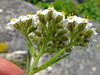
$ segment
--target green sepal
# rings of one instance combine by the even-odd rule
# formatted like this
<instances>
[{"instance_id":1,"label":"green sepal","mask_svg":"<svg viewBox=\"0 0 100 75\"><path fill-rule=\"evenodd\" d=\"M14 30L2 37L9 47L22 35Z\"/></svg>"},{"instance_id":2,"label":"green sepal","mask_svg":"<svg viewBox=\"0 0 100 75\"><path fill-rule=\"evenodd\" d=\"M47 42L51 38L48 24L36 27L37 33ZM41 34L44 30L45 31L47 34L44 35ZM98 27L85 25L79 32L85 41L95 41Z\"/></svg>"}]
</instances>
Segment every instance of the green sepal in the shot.
<instances>
[{"instance_id":1,"label":"green sepal","mask_svg":"<svg viewBox=\"0 0 100 75\"><path fill-rule=\"evenodd\" d=\"M20 30L20 25L16 23L16 24L13 25L14 28Z\"/></svg>"},{"instance_id":2,"label":"green sepal","mask_svg":"<svg viewBox=\"0 0 100 75\"><path fill-rule=\"evenodd\" d=\"M82 40L84 38L81 36L77 37L79 38L75 37L78 38L76 40L77 42Z\"/></svg>"},{"instance_id":3,"label":"green sepal","mask_svg":"<svg viewBox=\"0 0 100 75\"><path fill-rule=\"evenodd\" d=\"M56 18L53 18L52 23L55 24L56 24L62 21L63 20L63 16L59 15L58 14Z\"/></svg>"},{"instance_id":4,"label":"green sepal","mask_svg":"<svg viewBox=\"0 0 100 75\"><path fill-rule=\"evenodd\" d=\"M38 30L36 30L35 33L39 38L41 36L41 32Z\"/></svg>"},{"instance_id":5,"label":"green sepal","mask_svg":"<svg viewBox=\"0 0 100 75\"><path fill-rule=\"evenodd\" d=\"M82 43L80 43L79 46L86 47L89 45L85 43L86 44Z\"/></svg>"},{"instance_id":6,"label":"green sepal","mask_svg":"<svg viewBox=\"0 0 100 75\"><path fill-rule=\"evenodd\" d=\"M40 22L44 24L45 26L47 22L48 21L44 18L46 17L42 14L38 14L38 15Z\"/></svg>"},{"instance_id":7,"label":"green sepal","mask_svg":"<svg viewBox=\"0 0 100 75\"><path fill-rule=\"evenodd\" d=\"M47 45L47 46L52 47L54 44L51 40Z\"/></svg>"},{"instance_id":8,"label":"green sepal","mask_svg":"<svg viewBox=\"0 0 100 75\"><path fill-rule=\"evenodd\" d=\"M68 39L68 37L66 36L62 36L61 39L63 41L67 41Z\"/></svg>"},{"instance_id":9,"label":"green sepal","mask_svg":"<svg viewBox=\"0 0 100 75\"><path fill-rule=\"evenodd\" d=\"M56 29L63 29L64 28L62 24L63 23L57 23L55 26Z\"/></svg>"},{"instance_id":10,"label":"green sepal","mask_svg":"<svg viewBox=\"0 0 100 75\"><path fill-rule=\"evenodd\" d=\"M79 36L84 36L85 32L86 31L83 31L79 33Z\"/></svg>"},{"instance_id":11,"label":"green sepal","mask_svg":"<svg viewBox=\"0 0 100 75\"><path fill-rule=\"evenodd\" d=\"M72 52L72 48L68 48L65 52L67 53L71 53Z\"/></svg>"},{"instance_id":12,"label":"green sepal","mask_svg":"<svg viewBox=\"0 0 100 75\"><path fill-rule=\"evenodd\" d=\"M67 27L70 32L72 32L74 30L75 26L75 21L71 23L70 24L69 22Z\"/></svg>"},{"instance_id":13,"label":"green sepal","mask_svg":"<svg viewBox=\"0 0 100 75\"><path fill-rule=\"evenodd\" d=\"M90 41L86 39L82 42L85 43L89 43Z\"/></svg>"},{"instance_id":14,"label":"green sepal","mask_svg":"<svg viewBox=\"0 0 100 75\"><path fill-rule=\"evenodd\" d=\"M30 26L28 29L28 34L35 31L37 28L37 27Z\"/></svg>"},{"instance_id":15,"label":"green sepal","mask_svg":"<svg viewBox=\"0 0 100 75\"><path fill-rule=\"evenodd\" d=\"M48 21L51 21L53 17L52 18L53 12L54 11L48 11L47 16L48 17L46 17Z\"/></svg>"},{"instance_id":16,"label":"green sepal","mask_svg":"<svg viewBox=\"0 0 100 75\"><path fill-rule=\"evenodd\" d=\"M80 32L84 30L86 26L86 23L80 23L78 26L78 32Z\"/></svg>"},{"instance_id":17,"label":"green sepal","mask_svg":"<svg viewBox=\"0 0 100 75\"><path fill-rule=\"evenodd\" d=\"M19 23L19 24L23 30L23 27L25 27L25 23L20 20Z\"/></svg>"},{"instance_id":18,"label":"green sepal","mask_svg":"<svg viewBox=\"0 0 100 75\"><path fill-rule=\"evenodd\" d=\"M85 34L84 37L84 39L90 38L93 34L93 31L89 29Z\"/></svg>"},{"instance_id":19,"label":"green sepal","mask_svg":"<svg viewBox=\"0 0 100 75\"><path fill-rule=\"evenodd\" d=\"M32 19L28 19L30 20L26 20L26 25L25 23L26 27L30 27L32 24Z\"/></svg>"},{"instance_id":20,"label":"green sepal","mask_svg":"<svg viewBox=\"0 0 100 75\"><path fill-rule=\"evenodd\" d=\"M57 36L61 36L67 33L67 30L63 29L62 30L58 32Z\"/></svg>"}]
</instances>

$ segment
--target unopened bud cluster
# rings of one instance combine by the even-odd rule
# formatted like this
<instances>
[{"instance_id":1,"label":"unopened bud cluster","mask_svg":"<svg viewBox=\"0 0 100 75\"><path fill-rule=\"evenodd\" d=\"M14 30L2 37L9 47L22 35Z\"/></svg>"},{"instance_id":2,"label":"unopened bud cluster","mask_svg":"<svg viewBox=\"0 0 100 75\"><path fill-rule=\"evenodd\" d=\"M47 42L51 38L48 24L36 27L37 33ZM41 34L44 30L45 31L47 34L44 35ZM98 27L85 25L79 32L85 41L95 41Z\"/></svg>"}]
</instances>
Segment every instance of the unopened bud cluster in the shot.
<instances>
[{"instance_id":1,"label":"unopened bud cluster","mask_svg":"<svg viewBox=\"0 0 100 75\"><path fill-rule=\"evenodd\" d=\"M93 24L91 23L89 23L88 19L84 18L78 17L72 13L73 14L68 15L66 19L65 18L66 13L64 11L60 12L56 11L53 6L49 6L49 8L42 11L41 9L36 12L36 14L32 15L32 13L27 13L29 14L25 16L23 15L19 16L21 17L16 18L12 18L10 22L6 25L13 27L17 29L21 32L26 36L30 38L32 42L36 44L39 50L40 50L42 46L44 41L48 38L48 41L44 51L42 52L44 53L48 53L52 54L56 52L57 52L62 49L67 45L70 43L73 43L72 47L68 49L68 53L69 52L73 51L71 50L73 46L77 46L86 47L92 42L97 40L95 38L98 33L95 30L97 29L93 28Z\"/></svg>"}]
</instances>

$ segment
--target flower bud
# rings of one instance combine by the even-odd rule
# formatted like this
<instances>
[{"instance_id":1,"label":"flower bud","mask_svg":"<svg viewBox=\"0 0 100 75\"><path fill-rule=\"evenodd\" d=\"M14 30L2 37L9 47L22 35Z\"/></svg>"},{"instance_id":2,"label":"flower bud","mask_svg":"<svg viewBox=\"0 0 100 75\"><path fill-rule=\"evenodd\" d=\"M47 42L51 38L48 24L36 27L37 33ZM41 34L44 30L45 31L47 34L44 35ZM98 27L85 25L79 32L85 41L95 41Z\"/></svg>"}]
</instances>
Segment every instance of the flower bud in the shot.
<instances>
[{"instance_id":1,"label":"flower bud","mask_svg":"<svg viewBox=\"0 0 100 75\"><path fill-rule=\"evenodd\" d=\"M82 23L78 25L78 32L80 32L84 30L86 26L86 23Z\"/></svg>"},{"instance_id":2,"label":"flower bud","mask_svg":"<svg viewBox=\"0 0 100 75\"><path fill-rule=\"evenodd\" d=\"M72 50L73 49L69 48L64 52L69 53L73 52L72 51Z\"/></svg>"},{"instance_id":3,"label":"flower bud","mask_svg":"<svg viewBox=\"0 0 100 75\"><path fill-rule=\"evenodd\" d=\"M44 15L42 14L38 14L39 19L41 23L46 24L47 22Z\"/></svg>"},{"instance_id":4,"label":"flower bud","mask_svg":"<svg viewBox=\"0 0 100 75\"><path fill-rule=\"evenodd\" d=\"M63 20L63 16L59 15L55 18L54 18L52 22L55 24L56 24L62 21Z\"/></svg>"},{"instance_id":5,"label":"flower bud","mask_svg":"<svg viewBox=\"0 0 100 75\"><path fill-rule=\"evenodd\" d=\"M79 36L83 36L85 34L83 30L82 32L79 33Z\"/></svg>"},{"instance_id":6,"label":"flower bud","mask_svg":"<svg viewBox=\"0 0 100 75\"><path fill-rule=\"evenodd\" d=\"M66 36L62 36L61 39L63 41L67 41L68 39L68 37Z\"/></svg>"},{"instance_id":7,"label":"flower bud","mask_svg":"<svg viewBox=\"0 0 100 75\"><path fill-rule=\"evenodd\" d=\"M91 37L93 33L93 31L89 29L85 34L84 37L86 39Z\"/></svg>"},{"instance_id":8,"label":"flower bud","mask_svg":"<svg viewBox=\"0 0 100 75\"><path fill-rule=\"evenodd\" d=\"M18 25L17 23L13 25L13 27L19 30L20 28L19 23Z\"/></svg>"},{"instance_id":9,"label":"flower bud","mask_svg":"<svg viewBox=\"0 0 100 75\"><path fill-rule=\"evenodd\" d=\"M82 42L85 43L89 43L90 41L86 39Z\"/></svg>"},{"instance_id":10,"label":"flower bud","mask_svg":"<svg viewBox=\"0 0 100 75\"><path fill-rule=\"evenodd\" d=\"M26 20L26 24L24 24L28 27L31 26L32 22L32 19L28 19L30 20Z\"/></svg>"},{"instance_id":11,"label":"flower bud","mask_svg":"<svg viewBox=\"0 0 100 75\"><path fill-rule=\"evenodd\" d=\"M80 41L84 38L81 36L79 37L78 37L76 41Z\"/></svg>"},{"instance_id":12,"label":"flower bud","mask_svg":"<svg viewBox=\"0 0 100 75\"><path fill-rule=\"evenodd\" d=\"M80 43L79 46L86 47L89 45L85 43L86 44Z\"/></svg>"},{"instance_id":13,"label":"flower bud","mask_svg":"<svg viewBox=\"0 0 100 75\"><path fill-rule=\"evenodd\" d=\"M49 47L52 47L54 44L51 40L48 44Z\"/></svg>"},{"instance_id":14,"label":"flower bud","mask_svg":"<svg viewBox=\"0 0 100 75\"><path fill-rule=\"evenodd\" d=\"M25 23L20 20L19 23L20 26L23 27L25 26Z\"/></svg>"},{"instance_id":15,"label":"flower bud","mask_svg":"<svg viewBox=\"0 0 100 75\"><path fill-rule=\"evenodd\" d=\"M33 33L31 33L28 35L30 39L33 39Z\"/></svg>"},{"instance_id":16,"label":"flower bud","mask_svg":"<svg viewBox=\"0 0 100 75\"><path fill-rule=\"evenodd\" d=\"M38 30L36 30L35 33L39 38L41 36L41 32Z\"/></svg>"},{"instance_id":17,"label":"flower bud","mask_svg":"<svg viewBox=\"0 0 100 75\"><path fill-rule=\"evenodd\" d=\"M60 29L64 28L62 24L60 23L59 23L55 25L55 28Z\"/></svg>"},{"instance_id":18,"label":"flower bud","mask_svg":"<svg viewBox=\"0 0 100 75\"><path fill-rule=\"evenodd\" d=\"M53 17L52 18L53 12L54 11L49 11L47 14L47 20L50 21L51 21Z\"/></svg>"},{"instance_id":19,"label":"flower bud","mask_svg":"<svg viewBox=\"0 0 100 75\"><path fill-rule=\"evenodd\" d=\"M30 26L28 30L28 33L34 32L37 28L37 27Z\"/></svg>"},{"instance_id":20,"label":"flower bud","mask_svg":"<svg viewBox=\"0 0 100 75\"><path fill-rule=\"evenodd\" d=\"M59 31L57 35L57 36L61 36L67 33L67 30L63 29L64 30Z\"/></svg>"},{"instance_id":21,"label":"flower bud","mask_svg":"<svg viewBox=\"0 0 100 75\"><path fill-rule=\"evenodd\" d=\"M70 32L73 31L74 27L75 29L75 21L67 24L69 25L67 27Z\"/></svg>"}]
</instances>

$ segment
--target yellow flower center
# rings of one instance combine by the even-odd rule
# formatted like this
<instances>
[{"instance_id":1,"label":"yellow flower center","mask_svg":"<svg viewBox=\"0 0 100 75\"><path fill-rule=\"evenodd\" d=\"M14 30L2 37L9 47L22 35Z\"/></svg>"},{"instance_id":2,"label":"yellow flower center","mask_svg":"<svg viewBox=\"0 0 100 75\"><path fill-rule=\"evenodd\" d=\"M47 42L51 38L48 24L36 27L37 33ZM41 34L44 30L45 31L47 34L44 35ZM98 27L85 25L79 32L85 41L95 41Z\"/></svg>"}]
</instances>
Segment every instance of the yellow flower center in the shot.
<instances>
[{"instance_id":1,"label":"yellow flower center","mask_svg":"<svg viewBox=\"0 0 100 75\"><path fill-rule=\"evenodd\" d=\"M53 5L49 5L49 8L54 8L54 6Z\"/></svg>"},{"instance_id":2,"label":"yellow flower center","mask_svg":"<svg viewBox=\"0 0 100 75\"><path fill-rule=\"evenodd\" d=\"M93 30L98 30L96 28Z\"/></svg>"},{"instance_id":3,"label":"yellow flower center","mask_svg":"<svg viewBox=\"0 0 100 75\"><path fill-rule=\"evenodd\" d=\"M38 11L35 12L37 13L41 13L42 9L39 9L38 7Z\"/></svg>"},{"instance_id":4,"label":"yellow flower center","mask_svg":"<svg viewBox=\"0 0 100 75\"><path fill-rule=\"evenodd\" d=\"M57 41L57 43L58 45L59 41Z\"/></svg>"},{"instance_id":5,"label":"yellow flower center","mask_svg":"<svg viewBox=\"0 0 100 75\"><path fill-rule=\"evenodd\" d=\"M90 16L87 16L87 20L88 18Z\"/></svg>"},{"instance_id":6,"label":"yellow flower center","mask_svg":"<svg viewBox=\"0 0 100 75\"><path fill-rule=\"evenodd\" d=\"M63 11L61 12L65 15L67 14Z\"/></svg>"},{"instance_id":7,"label":"yellow flower center","mask_svg":"<svg viewBox=\"0 0 100 75\"><path fill-rule=\"evenodd\" d=\"M72 13L72 16L74 16L74 13Z\"/></svg>"}]
</instances>

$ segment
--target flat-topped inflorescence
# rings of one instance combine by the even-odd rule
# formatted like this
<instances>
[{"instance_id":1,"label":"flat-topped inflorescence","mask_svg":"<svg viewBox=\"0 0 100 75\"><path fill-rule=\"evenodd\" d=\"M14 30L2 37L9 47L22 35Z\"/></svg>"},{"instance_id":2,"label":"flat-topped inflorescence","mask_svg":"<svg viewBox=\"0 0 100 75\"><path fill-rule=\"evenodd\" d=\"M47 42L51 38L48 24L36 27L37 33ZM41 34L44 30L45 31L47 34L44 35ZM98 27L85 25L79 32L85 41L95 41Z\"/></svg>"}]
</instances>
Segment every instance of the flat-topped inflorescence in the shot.
<instances>
[{"instance_id":1,"label":"flat-topped inflorescence","mask_svg":"<svg viewBox=\"0 0 100 75\"><path fill-rule=\"evenodd\" d=\"M28 12L28 16L27 14L26 16L21 14L18 18L11 18L11 20L7 25L16 29L20 31L25 37L26 44L34 59L34 62L32 67L30 71L29 70L29 64L28 67L27 74L25 75L32 75L41 70L46 68L51 65L59 61L69 55L70 55L73 50L73 48L78 47L76 46L83 48L90 47L90 45L93 45L96 41L96 37L98 33L96 32L96 28L93 28L93 24L89 22L88 15L86 19L85 16L82 18L77 16L73 13L67 16L67 18L65 18L66 13L64 11L60 12L59 12L55 10L53 5L50 5L48 8L43 10L38 8L38 11L36 11L36 14L32 14L32 12ZM37 67L37 64L39 60L40 56L42 56L44 53L55 54L52 58L45 63L39 67ZM36 44L38 52L35 51L34 48L33 44ZM28 60L28 64L30 63Z\"/></svg>"},{"instance_id":2,"label":"flat-topped inflorescence","mask_svg":"<svg viewBox=\"0 0 100 75\"><path fill-rule=\"evenodd\" d=\"M76 43L74 42L80 42L74 45L77 46L82 46L87 47L90 42L96 41L96 39L95 39L97 34L98 34L95 29L94 27L93 29L93 24L89 22L88 15L87 18L83 17L84 18L78 17L73 13L69 15L68 15L66 19L65 18L66 13L64 11L60 12L59 12L55 10L53 5L50 5L48 8L48 9L43 10L38 8L38 11L35 12L37 13L33 15L32 12L28 12L28 15L22 15L17 18L12 18L10 22L7 25L15 28L22 32L24 35L30 37L30 38L34 43L38 45L42 45L44 41L42 40L46 40L44 39L49 38L49 40L45 49L44 52L53 53L54 53L65 47L68 43L72 42Z\"/></svg>"}]
</instances>

